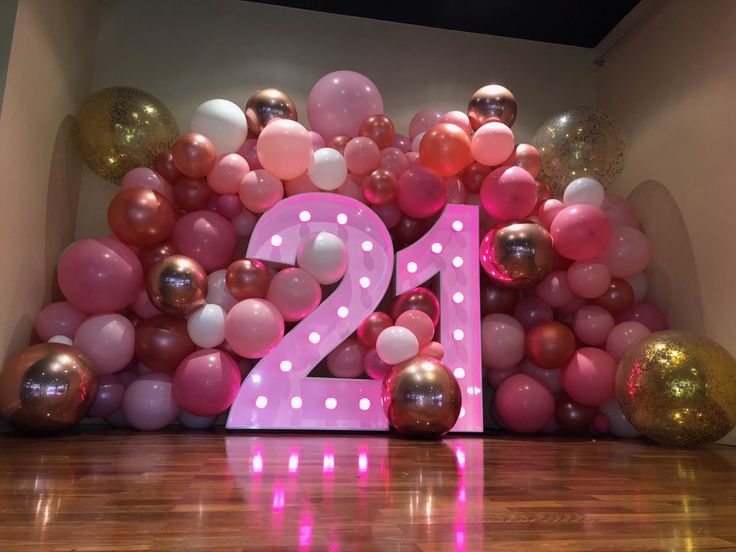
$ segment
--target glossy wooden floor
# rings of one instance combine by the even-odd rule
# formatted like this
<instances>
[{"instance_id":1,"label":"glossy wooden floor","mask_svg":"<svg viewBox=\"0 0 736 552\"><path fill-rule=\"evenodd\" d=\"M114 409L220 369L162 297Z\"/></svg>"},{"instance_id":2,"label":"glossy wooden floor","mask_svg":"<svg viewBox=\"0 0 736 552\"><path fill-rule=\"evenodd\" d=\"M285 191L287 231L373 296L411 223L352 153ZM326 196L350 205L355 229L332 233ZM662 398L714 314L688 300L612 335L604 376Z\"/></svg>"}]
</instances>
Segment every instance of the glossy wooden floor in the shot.
<instances>
[{"instance_id":1,"label":"glossy wooden floor","mask_svg":"<svg viewBox=\"0 0 736 552\"><path fill-rule=\"evenodd\" d=\"M454 437L439 443L415 442L370 435L266 435L183 432L148 434L114 431L85 431L75 435L40 440L11 435L0 436L0 550L203 550L436 551L459 550L563 551L736 550L736 448L715 446L701 451L670 450L642 442L545 440L501 437Z\"/></svg>"}]
</instances>

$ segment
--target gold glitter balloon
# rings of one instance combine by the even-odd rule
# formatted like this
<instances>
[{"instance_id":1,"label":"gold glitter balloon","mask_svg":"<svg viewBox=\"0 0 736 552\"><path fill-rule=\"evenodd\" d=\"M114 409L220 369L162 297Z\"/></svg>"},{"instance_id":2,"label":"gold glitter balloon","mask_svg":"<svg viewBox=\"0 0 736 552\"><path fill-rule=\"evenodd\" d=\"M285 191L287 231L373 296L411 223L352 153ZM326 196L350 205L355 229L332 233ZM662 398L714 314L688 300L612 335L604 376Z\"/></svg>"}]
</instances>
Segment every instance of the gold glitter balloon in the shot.
<instances>
[{"instance_id":1,"label":"gold glitter balloon","mask_svg":"<svg viewBox=\"0 0 736 552\"><path fill-rule=\"evenodd\" d=\"M0 413L18 430L39 434L52 434L71 428L84 416L94 400L98 386L98 378L89 360L76 349L68 345L57 343L40 343L30 347L9 361L0 373Z\"/></svg>"},{"instance_id":2,"label":"gold glitter balloon","mask_svg":"<svg viewBox=\"0 0 736 552\"><path fill-rule=\"evenodd\" d=\"M275 118L297 120L297 112L295 104L287 94L275 88L257 90L249 99L246 106L245 113L250 131L258 136L263 129L270 120Z\"/></svg>"},{"instance_id":3,"label":"gold glitter balloon","mask_svg":"<svg viewBox=\"0 0 736 552\"><path fill-rule=\"evenodd\" d=\"M625 144L619 129L612 119L598 109L587 107L578 107L556 115L544 123L537 131L532 143L540 152L542 159L542 172L538 178L547 183L555 195L560 196L571 181L584 176L596 179L606 188L618 177L623 168Z\"/></svg>"},{"instance_id":4,"label":"gold glitter balloon","mask_svg":"<svg viewBox=\"0 0 736 552\"><path fill-rule=\"evenodd\" d=\"M616 396L623 412L630 423L646 436L663 444L681 447L692 447L716 441L726 435L736 424L736 360L723 348L712 340L682 331L664 331L650 335L629 350L619 364L616 380Z\"/></svg>"},{"instance_id":5,"label":"gold glitter balloon","mask_svg":"<svg viewBox=\"0 0 736 552\"><path fill-rule=\"evenodd\" d=\"M158 154L169 149L179 135L179 130L174 118L166 106L153 96L141 90L128 87L111 87L97 91L87 98L77 114L77 135L80 154L86 165L99 176L113 183L119 183L126 172L138 166L150 166Z\"/></svg>"}]
</instances>

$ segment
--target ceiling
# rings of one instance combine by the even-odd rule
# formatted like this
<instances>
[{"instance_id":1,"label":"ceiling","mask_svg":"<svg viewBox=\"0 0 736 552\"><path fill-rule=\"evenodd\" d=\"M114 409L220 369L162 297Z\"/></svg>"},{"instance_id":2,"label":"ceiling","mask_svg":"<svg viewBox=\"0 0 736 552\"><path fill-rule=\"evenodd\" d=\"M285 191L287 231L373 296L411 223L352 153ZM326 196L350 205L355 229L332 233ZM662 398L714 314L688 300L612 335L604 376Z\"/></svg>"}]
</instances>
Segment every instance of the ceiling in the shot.
<instances>
[{"instance_id":1,"label":"ceiling","mask_svg":"<svg viewBox=\"0 0 736 552\"><path fill-rule=\"evenodd\" d=\"M254 0L260 3L432 27L593 48L638 4L638 0L395 0Z\"/></svg>"}]
</instances>

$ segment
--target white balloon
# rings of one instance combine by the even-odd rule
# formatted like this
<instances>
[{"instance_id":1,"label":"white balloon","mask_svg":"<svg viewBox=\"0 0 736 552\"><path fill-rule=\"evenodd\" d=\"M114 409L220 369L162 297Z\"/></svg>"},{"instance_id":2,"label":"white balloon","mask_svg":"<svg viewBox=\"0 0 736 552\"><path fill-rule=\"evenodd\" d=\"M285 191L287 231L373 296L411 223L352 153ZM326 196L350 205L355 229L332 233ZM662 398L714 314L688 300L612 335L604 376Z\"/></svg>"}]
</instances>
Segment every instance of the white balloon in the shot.
<instances>
[{"instance_id":1,"label":"white balloon","mask_svg":"<svg viewBox=\"0 0 736 552\"><path fill-rule=\"evenodd\" d=\"M308 170L308 176L315 186L323 190L329 191L334 190L340 187L347 177L348 172L346 162L342 154L333 148L321 148L314 152Z\"/></svg>"},{"instance_id":2,"label":"white balloon","mask_svg":"<svg viewBox=\"0 0 736 552\"><path fill-rule=\"evenodd\" d=\"M648 289L648 281L645 273L641 272L633 276L631 276L624 279L631 285L634 293L635 302L641 302L645 299Z\"/></svg>"},{"instance_id":3,"label":"white balloon","mask_svg":"<svg viewBox=\"0 0 736 552\"><path fill-rule=\"evenodd\" d=\"M201 134L210 139L219 155L236 152L246 139L248 130L246 115L235 103L222 99L214 99L205 102L197 107L192 117L190 127L192 132Z\"/></svg>"},{"instance_id":4,"label":"white balloon","mask_svg":"<svg viewBox=\"0 0 736 552\"><path fill-rule=\"evenodd\" d=\"M227 313L238 301L230 293L226 284L226 268L212 272L208 277L208 290L206 300L207 304L215 304L221 306Z\"/></svg>"},{"instance_id":5,"label":"white balloon","mask_svg":"<svg viewBox=\"0 0 736 552\"><path fill-rule=\"evenodd\" d=\"M411 149L414 152L418 153L419 151L420 144L425 134L425 132L420 132L422 133L417 134L413 140L412 142Z\"/></svg>"},{"instance_id":6,"label":"white balloon","mask_svg":"<svg viewBox=\"0 0 736 552\"><path fill-rule=\"evenodd\" d=\"M376 351L380 359L384 362L388 364L394 365L416 356L419 350L419 346L417 338L409 329L399 326L392 326L383 330L379 335L376 342Z\"/></svg>"},{"instance_id":7,"label":"white balloon","mask_svg":"<svg viewBox=\"0 0 736 552\"><path fill-rule=\"evenodd\" d=\"M324 231L320 231L308 236L301 244L297 254L297 265L314 277L320 284L327 285L337 282L343 277L348 265L348 256L344 242L337 235Z\"/></svg>"},{"instance_id":8,"label":"white balloon","mask_svg":"<svg viewBox=\"0 0 736 552\"><path fill-rule=\"evenodd\" d=\"M198 346L202 348L212 348L221 344L225 338L225 312L223 308L216 304L206 304L190 315L187 322L187 327L189 335L193 342Z\"/></svg>"},{"instance_id":9,"label":"white balloon","mask_svg":"<svg viewBox=\"0 0 736 552\"><path fill-rule=\"evenodd\" d=\"M563 195L563 202L565 205L582 204L587 204L599 207L604 203L605 192L602 186L597 180L587 177L581 177L569 183L565 189Z\"/></svg>"},{"instance_id":10,"label":"white balloon","mask_svg":"<svg viewBox=\"0 0 736 552\"><path fill-rule=\"evenodd\" d=\"M56 335L51 337L48 341L48 343L58 343L65 344L71 346L73 345L73 340L66 336L62 335Z\"/></svg>"},{"instance_id":11,"label":"white balloon","mask_svg":"<svg viewBox=\"0 0 736 552\"><path fill-rule=\"evenodd\" d=\"M191 429L206 429L212 426L217 419L218 415L204 417L195 415L183 409L181 409L178 416L178 420L182 426Z\"/></svg>"},{"instance_id":12,"label":"white balloon","mask_svg":"<svg viewBox=\"0 0 736 552\"><path fill-rule=\"evenodd\" d=\"M631 425L625 417L618 404L615 398L604 404L599 407L600 411L609 418L611 425L611 433L616 436L622 438L635 438L640 436L641 434L635 427Z\"/></svg>"}]
</instances>

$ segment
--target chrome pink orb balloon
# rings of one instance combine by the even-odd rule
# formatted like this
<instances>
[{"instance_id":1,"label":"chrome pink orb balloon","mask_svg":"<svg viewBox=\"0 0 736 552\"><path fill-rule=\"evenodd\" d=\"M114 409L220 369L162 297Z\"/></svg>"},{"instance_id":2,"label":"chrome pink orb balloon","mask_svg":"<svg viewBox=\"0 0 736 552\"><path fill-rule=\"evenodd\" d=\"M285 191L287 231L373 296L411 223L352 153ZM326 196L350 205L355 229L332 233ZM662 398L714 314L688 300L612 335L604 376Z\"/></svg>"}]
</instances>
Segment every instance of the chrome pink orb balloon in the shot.
<instances>
[{"instance_id":1,"label":"chrome pink orb balloon","mask_svg":"<svg viewBox=\"0 0 736 552\"><path fill-rule=\"evenodd\" d=\"M554 267L555 257L552 239L549 233L540 225L529 222L500 225L492 230L483 238L480 248L480 261L483 268L493 281L505 286L518 288L531 286L546 276Z\"/></svg>"}]
</instances>

